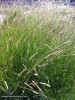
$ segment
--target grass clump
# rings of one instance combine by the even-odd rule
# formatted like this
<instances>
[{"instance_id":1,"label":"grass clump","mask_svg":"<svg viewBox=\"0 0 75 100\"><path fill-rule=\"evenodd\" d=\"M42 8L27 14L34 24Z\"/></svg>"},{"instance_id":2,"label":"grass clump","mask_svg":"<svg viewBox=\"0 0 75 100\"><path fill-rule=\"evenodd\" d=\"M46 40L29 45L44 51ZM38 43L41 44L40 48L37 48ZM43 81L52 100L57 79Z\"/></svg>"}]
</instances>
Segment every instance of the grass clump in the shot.
<instances>
[{"instance_id":1,"label":"grass clump","mask_svg":"<svg viewBox=\"0 0 75 100\"><path fill-rule=\"evenodd\" d=\"M75 83L74 85L75 71L75 44L75 40L74 42L75 36L75 28L73 20L72 22L71 11L72 9L66 8L66 15L59 14L61 13L59 12L64 12L65 8L61 10L49 9L45 12L45 9L40 8L36 7L38 8L30 8L32 9L24 13L24 9L15 10L11 11L7 11L8 14L5 21L4 22L0 27L0 32L1 30L0 37L0 95L26 95L28 96L30 100L68 100L66 99L72 100L69 98L73 98ZM70 15L68 18L67 12L69 13L70 11Z\"/></svg>"}]
</instances>

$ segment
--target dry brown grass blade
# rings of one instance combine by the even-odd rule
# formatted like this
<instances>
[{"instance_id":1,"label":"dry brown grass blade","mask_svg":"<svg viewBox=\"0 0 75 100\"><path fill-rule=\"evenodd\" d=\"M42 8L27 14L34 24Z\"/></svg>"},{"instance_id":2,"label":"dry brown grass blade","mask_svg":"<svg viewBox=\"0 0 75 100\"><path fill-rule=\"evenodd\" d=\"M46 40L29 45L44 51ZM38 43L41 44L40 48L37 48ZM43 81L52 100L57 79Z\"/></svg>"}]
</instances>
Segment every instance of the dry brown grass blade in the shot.
<instances>
[{"instance_id":1,"label":"dry brown grass blade","mask_svg":"<svg viewBox=\"0 0 75 100\"><path fill-rule=\"evenodd\" d=\"M29 84L25 83L24 84L31 89L33 89Z\"/></svg>"},{"instance_id":2,"label":"dry brown grass blade","mask_svg":"<svg viewBox=\"0 0 75 100\"><path fill-rule=\"evenodd\" d=\"M39 87L35 81L32 81L32 82L37 89L41 92L42 92L41 88Z\"/></svg>"},{"instance_id":3,"label":"dry brown grass blade","mask_svg":"<svg viewBox=\"0 0 75 100\"><path fill-rule=\"evenodd\" d=\"M26 68L24 68L23 71L21 71L18 75L18 77L21 77L26 70L28 69Z\"/></svg>"}]
</instances>

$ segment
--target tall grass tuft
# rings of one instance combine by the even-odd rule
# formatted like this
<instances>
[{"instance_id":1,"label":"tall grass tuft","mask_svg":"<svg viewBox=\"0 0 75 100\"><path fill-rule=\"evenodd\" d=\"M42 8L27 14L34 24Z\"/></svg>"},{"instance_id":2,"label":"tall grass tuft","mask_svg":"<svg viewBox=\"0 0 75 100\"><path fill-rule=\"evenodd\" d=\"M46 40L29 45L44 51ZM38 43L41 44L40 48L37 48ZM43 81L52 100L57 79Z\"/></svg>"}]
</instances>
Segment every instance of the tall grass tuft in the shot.
<instances>
[{"instance_id":1,"label":"tall grass tuft","mask_svg":"<svg viewBox=\"0 0 75 100\"><path fill-rule=\"evenodd\" d=\"M11 8L9 11L7 9L6 18L1 26L0 24L0 95L27 95L29 99L30 100L75 100L70 98L74 98L75 80L75 29L75 25L72 14L75 13L73 7L72 9L68 8L59 9L49 8L35 7L37 8L31 7L32 8L28 11L24 11L25 8L20 9L18 8L14 10L14 8L11 12Z\"/></svg>"}]
</instances>

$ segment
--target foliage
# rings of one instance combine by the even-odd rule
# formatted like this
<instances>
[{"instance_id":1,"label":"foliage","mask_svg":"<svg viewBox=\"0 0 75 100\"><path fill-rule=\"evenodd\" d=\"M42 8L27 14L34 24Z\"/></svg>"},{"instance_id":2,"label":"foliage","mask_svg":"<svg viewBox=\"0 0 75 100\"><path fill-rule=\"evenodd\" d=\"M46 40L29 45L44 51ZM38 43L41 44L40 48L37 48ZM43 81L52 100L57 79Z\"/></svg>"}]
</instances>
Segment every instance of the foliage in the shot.
<instances>
[{"instance_id":1,"label":"foliage","mask_svg":"<svg viewBox=\"0 0 75 100\"><path fill-rule=\"evenodd\" d=\"M29 98L29 100L68 100L66 99L72 100L73 96L75 86L74 82L75 74L75 24L71 18L71 9L73 13L73 7L72 9L66 8L66 12L65 9L58 10L60 9L52 9L54 10L50 9L45 10L45 8L39 7L36 8L32 7L31 10L27 11L25 11L25 13L23 8L21 9L17 8L17 9L11 11L11 8L8 12L7 10L7 16L5 21L4 19L4 23L0 26L0 95L27 95ZM61 15L63 11L64 15ZM70 17L67 16L70 14Z\"/></svg>"}]
</instances>

